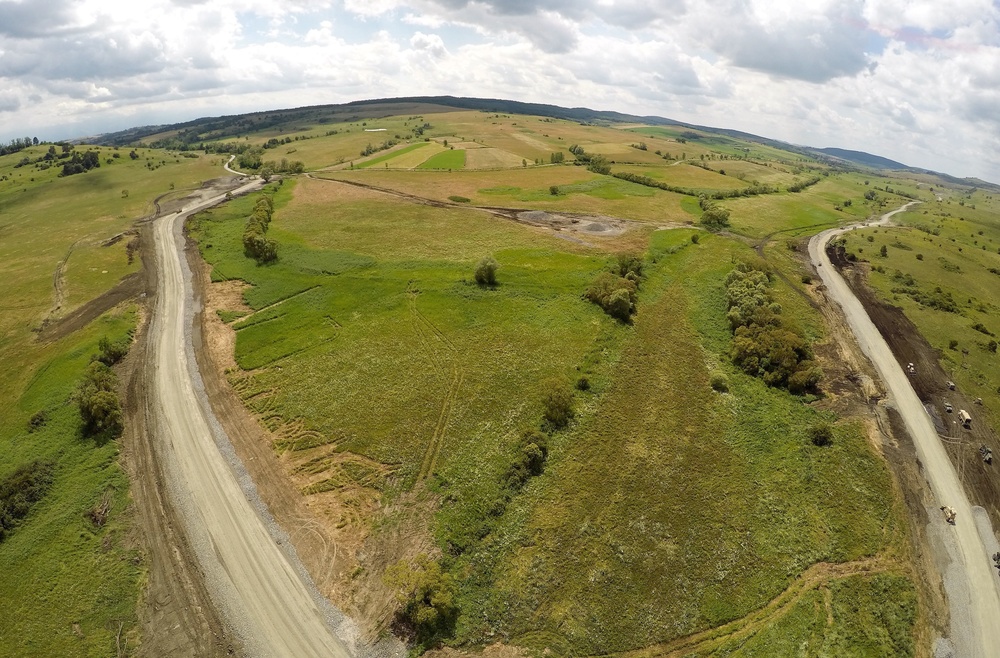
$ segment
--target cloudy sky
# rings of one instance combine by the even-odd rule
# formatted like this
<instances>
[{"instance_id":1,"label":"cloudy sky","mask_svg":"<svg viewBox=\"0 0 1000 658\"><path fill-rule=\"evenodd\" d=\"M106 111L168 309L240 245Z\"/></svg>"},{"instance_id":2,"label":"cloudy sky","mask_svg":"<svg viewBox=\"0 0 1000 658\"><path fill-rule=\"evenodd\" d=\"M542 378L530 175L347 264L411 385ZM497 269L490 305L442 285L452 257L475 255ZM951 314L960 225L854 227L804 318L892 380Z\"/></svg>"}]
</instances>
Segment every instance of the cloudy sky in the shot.
<instances>
[{"instance_id":1,"label":"cloudy sky","mask_svg":"<svg viewBox=\"0 0 1000 658\"><path fill-rule=\"evenodd\" d=\"M56 139L212 115L393 96L445 94L502 98L663 116L699 124L738 129L799 144L865 150L916 166L1000 182L1000 4L993 0L309 0L0 0L0 141L22 136Z\"/></svg>"}]
</instances>

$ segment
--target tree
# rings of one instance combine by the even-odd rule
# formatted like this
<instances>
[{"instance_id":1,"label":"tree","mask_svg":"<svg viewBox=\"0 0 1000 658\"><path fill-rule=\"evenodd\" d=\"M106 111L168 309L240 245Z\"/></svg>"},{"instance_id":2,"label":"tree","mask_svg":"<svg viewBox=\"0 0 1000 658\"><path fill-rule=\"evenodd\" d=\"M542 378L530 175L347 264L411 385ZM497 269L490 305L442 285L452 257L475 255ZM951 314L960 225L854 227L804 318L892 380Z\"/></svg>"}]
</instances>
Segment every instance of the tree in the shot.
<instances>
[{"instance_id":1,"label":"tree","mask_svg":"<svg viewBox=\"0 0 1000 658\"><path fill-rule=\"evenodd\" d=\"M880 249L880 256L884 258L887 257L887 247L886 245L882 245Z\"/></svg>"},{"instance_id":2,"label":"tree","mask_svg":"<svg viewBox=\"0 0 1000 658\"><path fill-rule=\"evenodd\" d=\"M559 164L564 162L565 157L564 153L560 151L561 152L554 152L550 154L550 163L555 164Z\"/></svg>"},{"instance_id":3,"label":"tree","mask_svg":"<svg viewBox=\"0 0 1000 658\"><path fill-rule=\"evenodd\" d=\"M271 167L263 167L260 171L261 178L265 183L269 181L272 177L274 173Z\"/></svg>"},{"instance_id":4,"label":"tree","mask_svg":"<svg viewBox=\"0 0 1000 658\"><path fill-rule=\"evenodd\" d=\"M397 619L409 628L419 642L427 642L447 632L454 622L458 611L454 603L455 589L452 577L441 569L440 564L422 552L412 560L402 560L387 569L383 578L384 583L395 592L396 601L401 606L397 612Z\"/></svg>"},{"instance_id":5,"label":"tree","mask_svg":"<svg viewBox=\"0 0 1000 658\"><path fill-rule=\"evenodd\" d=\"M600 155L597 155L590 158L588 166L588 170L594 173L605 175L609 175L611 171L610 165L605 157Z\"/></svg>"},{"instance_id":6,"label":"tree","mask_svg":"<svg viewBox=\"0 0 1000 658\"><path fill-rule=\"evenodd\" d=\"M84 426L84 432L88 435L99 435L103 434L113 437L119 436L123 428L123 416L120 402L115 392L117 378L107 365L95 360L89 366L74 395Z\"/></svg>"},{"instance_id":7,"label":"tree","mask_svg":"<svg viewBox=\"0 0 1000 658\"><path fill-rule=\"evenodd\" d=\"M720 206L713 204L708 207L703 213L701 219L701 223L710 230L715 231L721 230L729 226L730 211Z\"/></svg>"},{"instance_id":8,"label":"tree","mask_svg":"<svg viewBox=\"0 0 1000 658\"><path fill-rule=\"evenodd\" d=\"M474 276L476 282L482 286L495 286L497 282L496 277L496 272L499 266L496 260L491 257L486 257L479 261L475 269Z\"/></svg>"},{"instance_id":9,"label":"tree","mask_svg":"<svg viewBox=\"0 0 1000 658\"><path fill-rule=\"evenodd\" d=\"M590 301L601 306L604 311L613 317L627 323L635 307L637 292L637 282L617 275L614 273L605 271L598 274L585 293L585 297Z\"/></svg>"}]
</instances>

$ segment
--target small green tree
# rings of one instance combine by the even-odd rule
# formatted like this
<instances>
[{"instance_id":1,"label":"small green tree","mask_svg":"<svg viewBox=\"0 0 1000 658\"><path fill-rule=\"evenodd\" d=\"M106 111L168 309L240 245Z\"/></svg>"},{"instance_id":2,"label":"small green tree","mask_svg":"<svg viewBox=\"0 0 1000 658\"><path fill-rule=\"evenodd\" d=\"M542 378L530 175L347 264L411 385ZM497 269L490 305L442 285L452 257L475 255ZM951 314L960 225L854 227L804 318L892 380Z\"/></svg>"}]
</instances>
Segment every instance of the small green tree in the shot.
<instances>
[{"instance_id":1,"label":"small green tree","mask_svg":"<svg viewBox=\"0 0 1000 658\"><path fill-rule=\"evenodd\" d=\"M426 643L448 633L455 620L457 609L454 602L455 590L453 580L449 574L443 571L439 563L423 553L411 560L403 560L388 568L383 577L383 582L395 592L396 600L400 607L397 613L397 619L410 629L418 642Z\"/></svg>"},{"instance_id":2,"label":"small green tree","mask_svg":"<svg viewBox=\"0 0 1000 658\"><path fill-rule=\"evenodd\" d=\"M119 399L115 391L117 379L113 372L104 364L99 361L94 361L89 366L74 395L84 426L84 432L88 435L105 435L115 437L121 434L123 427L123 415Z\"/></svg>"},{"instance_id":3,"label":"small green tree","mask_svg":"<svg viewBox=\"0 0 1000 658\"><path fill-rule=\"evenodd\" d=\"M880 256L884 258L887 257L887 247L886 245L882 245L880 249Z\"/></svg>"},{"instance_id":4,"label":"small green tree","mask_svg":"<svg viewBox=\"0 0 1000 658\"><path fill-rule=\"evenodd\" d=\"M701 223L710 230L715 231L721 230L729 226L729 222L730 214L729 210L717 205L713 204L704 211L701 218Z\"/></svg>"},{"instance_id":5,"label":"small green tree","mask_svg":"<svg viewBox=\"0 0 1000 658\"><path fill-rule=\"evenodd\" d=\"M496 260L491 257L486 257L479 261L474 272L475 282L482 286L495 286L497 282L496 276L496 272L499 266Z\"/></svg>"}]
</instances>

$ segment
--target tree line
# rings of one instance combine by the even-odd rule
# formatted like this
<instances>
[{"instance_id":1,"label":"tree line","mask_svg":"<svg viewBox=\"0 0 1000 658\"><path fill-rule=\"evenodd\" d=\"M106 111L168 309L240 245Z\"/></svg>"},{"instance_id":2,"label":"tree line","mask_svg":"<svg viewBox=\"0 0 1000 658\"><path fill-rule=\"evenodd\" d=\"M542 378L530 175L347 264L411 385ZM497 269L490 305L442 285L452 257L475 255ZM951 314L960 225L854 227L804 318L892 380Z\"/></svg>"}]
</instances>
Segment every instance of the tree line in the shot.
<instances>
[{"instance_id":1,"label":"tree line","mask_svg":"<svg viewBox=\"0 0 1000 658\"><path fill-rule=\"evenodd\" d=\"M277 259L277 245L275 241L267 238L266 235L273 212L273 201L270 195L262 195L255 204L253 211L247 221L243 235L243 242L245 254L260 264L271 262Z\"/></svg>"},{"instance_id":2,"label":"tree line","mask_svg":"<svg viewBox=\"0 0 1000 658\"><path fill-rule=\"evenodd\" d=\"M815 388L822 374L813 359L811 347L801 332L787 323L783 317L781 307L773 299L771 292L771 280L767 273L747 263L742 263L729 273L725 281L729 323L734 336L731 356L735 364L748 374L760 378L770 386L784 388L795 394L802 394Z\"/></svg>"}]
</instances>

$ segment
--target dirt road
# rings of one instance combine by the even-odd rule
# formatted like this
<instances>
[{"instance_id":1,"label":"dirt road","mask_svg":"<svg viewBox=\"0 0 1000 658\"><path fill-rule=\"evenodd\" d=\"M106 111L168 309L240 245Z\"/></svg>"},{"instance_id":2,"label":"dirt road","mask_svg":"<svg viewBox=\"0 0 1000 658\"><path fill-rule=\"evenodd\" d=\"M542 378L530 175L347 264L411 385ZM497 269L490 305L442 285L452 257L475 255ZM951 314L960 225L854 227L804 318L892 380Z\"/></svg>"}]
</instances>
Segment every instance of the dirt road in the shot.
<instances>
[{"instance_id":1,"label":"dirt road","mask_svg":"<svg viewBox=\"0 0 1000 658\"><path fill-rule=\"evenodd\" d=\"M951 620L950 642L955 656L995 657L1000 646L1000 586L990 556L997 543L984 510L971 507L962 485L930 418L888 345L844 280L833 267L826 253L826 246L832 238L854 227L828 230L813 237L809 243L810 258L827 288L827 294L841 306L858 342L879 373L912 439L925 476L939 504L949 506L957 510L957 524L953 527L946 524L940 510L929 509L931 546L943 568ZM911 203L883 216L880 223L887 223L895 213L904 211ZM936 654L948 655L946 649L940 647Z\"/></svg>"},{"instance_id":2,"label":"dirt road","mask_svg":"<svg viewBox=\"0 0 1000 658\"><path fill-rule=\"evenodd\" d=\"M265 511L254 505L253 484L223 453L227 444L203 394L189 339L193 309L190 275L180 257L183 250L182 224L188 215L222 201L219 195L157 220L153 230L159 277L155 308L149 333L152 375L152 434L173 501L197 558L213 602L218 606L250 656L275 657L349 656L348 651L335 635L328 620L329 609L309 581L288 542L282 540ZM234 195L251 190L261 184L255 180L234 191Z\"/></svg>"}]
</instances>

